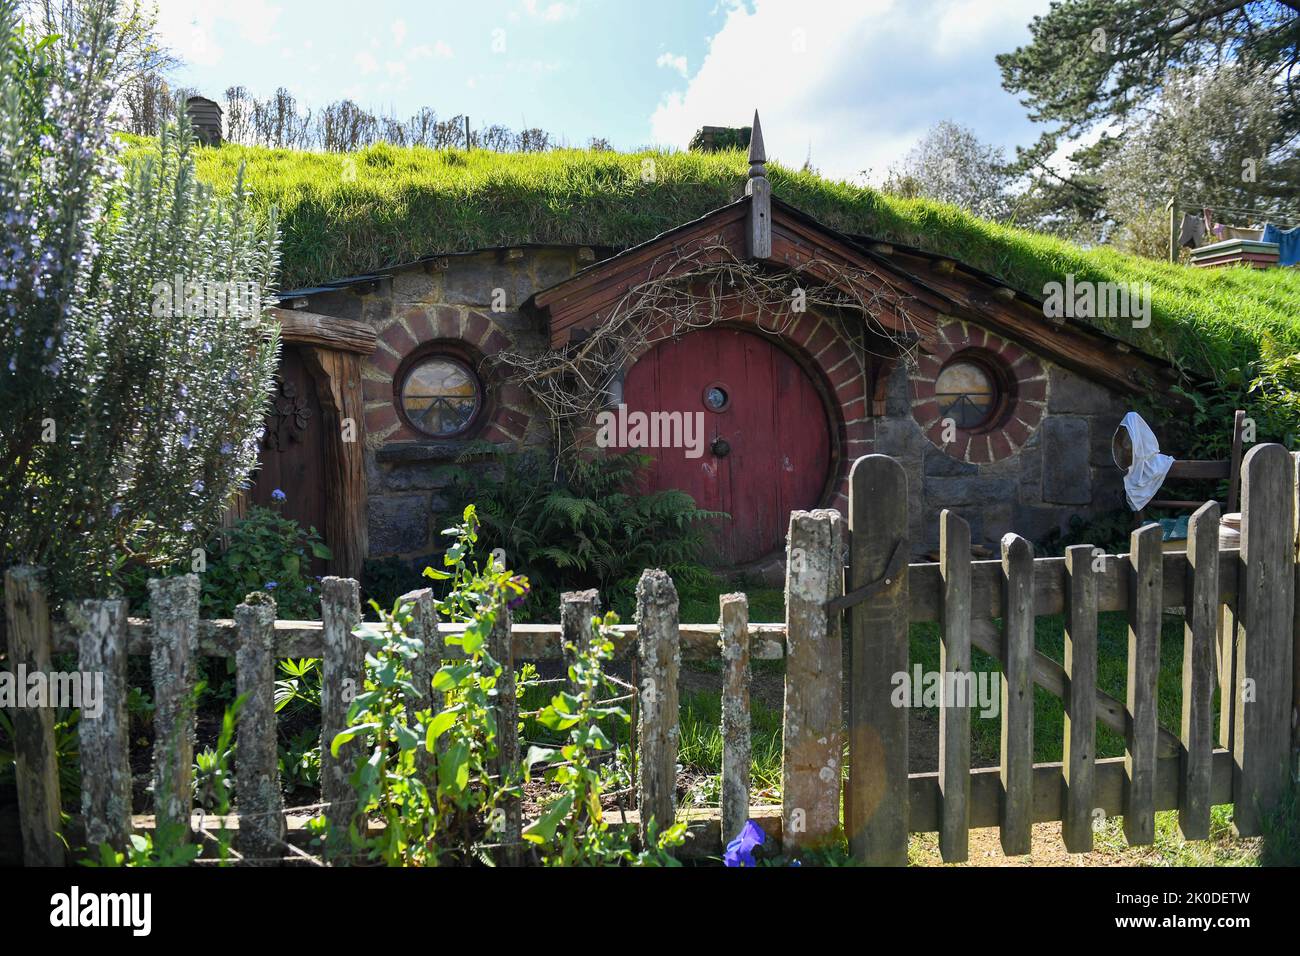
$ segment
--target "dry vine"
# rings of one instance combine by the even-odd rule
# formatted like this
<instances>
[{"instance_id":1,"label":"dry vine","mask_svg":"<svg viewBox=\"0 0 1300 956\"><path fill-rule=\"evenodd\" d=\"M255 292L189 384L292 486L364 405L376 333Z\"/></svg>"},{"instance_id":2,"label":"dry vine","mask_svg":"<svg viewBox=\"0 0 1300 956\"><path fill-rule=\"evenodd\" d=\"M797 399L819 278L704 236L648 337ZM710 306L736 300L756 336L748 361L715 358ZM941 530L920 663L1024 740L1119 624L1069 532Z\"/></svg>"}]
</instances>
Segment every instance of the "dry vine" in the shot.
<instances>
[{"instance_id":1,"label":"dry vine","mask_svg":"<svg viewBox=\"0 0 1300 956\"><path fill-rule=\"evenodd\" d=\"M884 307L893 311L910 330L911 324L901 296L875 272L845 269L822 259L812 259L781 273L737 258L728 247L713 240L661 255L651 266L648 280L628 290L587 338L564 349L538 353L502 352L490 358L508 382L524 388L546 411L560 460L579 450L578 436L610 402L611 387L622 371L653 345L723 321L723 300L739 300L742 310L757 309L755 330L782 337L805 311L814 310L833 325L861 361L868 355L911 357L916 335L893 332L876 318ZM873 338L891 343L889 352L873 351Z\"/></svg>"}]
</instances>

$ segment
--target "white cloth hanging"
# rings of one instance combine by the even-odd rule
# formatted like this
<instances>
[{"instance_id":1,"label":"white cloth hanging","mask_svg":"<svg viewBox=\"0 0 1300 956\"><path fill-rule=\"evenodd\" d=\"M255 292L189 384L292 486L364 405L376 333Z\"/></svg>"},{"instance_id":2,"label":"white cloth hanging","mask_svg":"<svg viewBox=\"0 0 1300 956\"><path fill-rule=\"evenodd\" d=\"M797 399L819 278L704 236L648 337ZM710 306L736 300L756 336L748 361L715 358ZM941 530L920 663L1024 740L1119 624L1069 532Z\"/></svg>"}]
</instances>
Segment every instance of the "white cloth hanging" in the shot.
<instances>
[{"instance_id":1,"label":"white cloth hanging","mask_svg":"<svg viewBox=\"0 0 1300 956\"><path fill-rule=\"evenodd\" d=\"M1131 510L1138 511L1145 507L1156 495L1163 483L1175 459L1160 452L1157 438L1147 423L1135 412L1128 412L1118 426L1128 432L1132 448L1132 462L1124 477L1126 496Z\"/></svg>"}]
</instances>

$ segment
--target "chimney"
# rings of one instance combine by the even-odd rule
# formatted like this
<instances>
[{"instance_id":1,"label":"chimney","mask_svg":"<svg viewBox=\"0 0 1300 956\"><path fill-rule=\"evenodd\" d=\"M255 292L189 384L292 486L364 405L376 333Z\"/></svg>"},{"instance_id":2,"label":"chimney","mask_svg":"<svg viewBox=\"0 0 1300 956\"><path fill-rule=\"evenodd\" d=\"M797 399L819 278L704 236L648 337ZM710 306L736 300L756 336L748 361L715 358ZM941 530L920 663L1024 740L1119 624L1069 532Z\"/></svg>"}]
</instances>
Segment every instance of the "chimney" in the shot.
<instances>
[{"instance_id":1,"label":"chimney","mask_svg":"<svg viewBox=\"0 0 1300 956\"><path fill-rule=\"evenodd\" d=\"M186 99L186 112L193 127L196 139L205 146L220 146L222 141L222 110L216 102L205 97L194 95Z\"/></svg>"}]
</instances>

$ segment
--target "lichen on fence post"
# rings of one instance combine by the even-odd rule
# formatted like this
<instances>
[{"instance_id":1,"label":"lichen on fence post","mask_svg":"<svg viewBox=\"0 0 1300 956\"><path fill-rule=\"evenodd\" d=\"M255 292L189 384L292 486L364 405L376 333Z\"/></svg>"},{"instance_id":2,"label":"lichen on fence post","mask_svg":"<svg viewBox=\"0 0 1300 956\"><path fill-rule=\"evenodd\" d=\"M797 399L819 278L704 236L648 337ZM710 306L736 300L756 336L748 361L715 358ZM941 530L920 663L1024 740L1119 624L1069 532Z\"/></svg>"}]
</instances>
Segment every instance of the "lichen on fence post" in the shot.
<instances>
[{"instance_id":1,"label":"lichen on fence post","mask_svg":"<svg viewBox=\"0 0 1300 956\"><path fill-rule=\"evenodd\" d=\"M81 802L86 844L93 851L104 843L119 851L124 850L131 831L131 776L129 760L129 728L127 710L127 636L128 608L125 600L83 600L69 603L66 610L67 620L77 642L80 670L85 674L102 675L101 712L96 718L84 713L78 724L81 768Z\"/></svg>"},{"instance_id":2,"label":"lichen on fence post","mask_svg":"<svg viewBox=\"0 0 1300 956\"><path fill-rule=\"evenodd\" d=\"M721 839L724 844L738 836L749 815L751 752L749 613L747 596L742 592L720 595L719 640L724 669L721 706L722 763L721 770Z\"/></svg>"},{"instance_id":3,"label":"lichen on fence post","mask_svg":"<svg viewBox=\"0 0 1300 956\"><path fill-rule=\"evenodd\" d=\"M236 655L237 695L243 702L237 717L237 754L236 799L239 816L238 845L242 856L253 861L277 859L281 856L286 830L278 762L274 638L276 607L275 601L263 592L250 594L233 612L239 634Z\"/></svg>"},{"instance_id":4,"label":"lichen on fence post","mask_svg":"<svg viewBox=\"0 0 1300 956\"><path fill-rule=\"evenodd\" d=\"M593 589L563 593L561 597L561 640L566 668L570 669L575 665L578 655L590 645L593 635L592 620L599 613L600 605L599 591ZM576 694L580 691L579 683L569 678L569 692Z\"/></svg>"},{"instance_id":5,"label":"lichen on fence post","mask_svg":"<svg viewBox=\"0 0 1300 956\"><path fill-rule=\"evenodd\" d=\"M519 707L516 692L512 638L512 616L509 608L503 604L499 609L489 638L488 651L502 669L496 683L497 756L494 771L503 782L516 785L520 783ZM522 804L519 796L506 796L492 826L496 839L503 847L500 857L506 865L518 865L521 857L522 831Z\"/></svg>"},{"instance_id":6,"label":"lichen on fence post","mask_svg":"<svg viewBox=\"0 0 1300 956\"><path fill-rule=\"evenodd\" d=\"M679 610L677 593L670 576L664 570L648 569L643 572L636 589L638 638L639 702L638 735L641 753L639 787L640 832L643 843L649 844L651 825L659 834L673 824L675 815L676 768L679 737L679 708L677 683L680 660Z\"/></svg>"},{"instance_id":7,"label":"lichen on fence post","mask_svg":"<svg viewBox=\"0 0 1300 956\"><path fill-rule=\"evenodd\" d=\"M59 835L62 828L56 744L54 729L54 709L49 707L18 707L13 710L14 748L20 831L23 843L23 859L26 866L64 866L64 847ZM22 669L29 673L49 673L51 669L51 628L44 568L23 566L8 569L5 576L5 598L10 660L9 664L16 675Z\"/></svg>"},{"instance_id":8,"label":"lichen on fence post","mask_svg":"<svg viewBox=\"0 0 1300 956\"><path fill-rule=\"evenodd\" d=\"M199 602L200 589L198 575L187 574L164 579L150 579L148 583L153 631L151 662L155 701L154 798L158 827L176 827L178 839L188 839L192 806L192 772L195 737L195 678L198 662Z\"/></svg>"},{"instance_id":9,"label":"lichen on fence post","mask_svg":"<svg viewBox=\"0 0 1300 956\"><path fill-rule=\"evenodd\" d=\"M424 648L411 664L413 682L418 693L415 699L409 702L412 711L429 710L434 716L444 708L444 694L432 689L432 681L441 665L443 645L431 588L423 588L406 593L398 600L409 607L410 621L410 635L420 640ZM436 756L421 746L416 751L416 763L422 778L428 783L436 769ZM438 741L438 750L444 749L446 744L445 733Z\"/></svg>"},{"instance_id":10,"label":"lichen on fence post","mask_svg":"<svg viewBox=\"0 0 1300 956\"><path fill-rule=\"evenodd\" d=\"M782 793L783 846L790 852L828 842L840 828L842 746L842 658L840 612L827 610L827 604L843 591L843 521L837 510L793 511L789 523L786 584L787 649L783 726Z\"/></svg>"},{"instance_id":11,"label":"lichen on fence post","mask_svg":"<svg viewBox=\"0 0 1300 956\"><path fill-rule=\"evenodd\" d=\"M331 745L336 735L347 728L347 712L352 701L362 690L364 679L364 642L353 633L361 620L358 582L354 579L329 576L322 579L321 594L323 655L321 666L321 791L332 839L337 842L348 827L356 807L356 794L349 780L360 751L360 741L354 740L342 745L336 758L331 752Z\"/></svg>"}]
</instances>

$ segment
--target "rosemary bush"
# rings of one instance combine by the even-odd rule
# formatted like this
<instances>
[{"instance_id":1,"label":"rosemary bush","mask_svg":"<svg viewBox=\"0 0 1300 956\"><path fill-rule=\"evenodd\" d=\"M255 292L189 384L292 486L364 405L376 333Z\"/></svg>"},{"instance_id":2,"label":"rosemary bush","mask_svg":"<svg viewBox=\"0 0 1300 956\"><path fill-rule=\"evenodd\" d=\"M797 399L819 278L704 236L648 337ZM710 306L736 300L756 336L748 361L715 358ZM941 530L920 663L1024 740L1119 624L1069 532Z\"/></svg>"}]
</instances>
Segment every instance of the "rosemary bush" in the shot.
<instances>
[{"instance_id":1,"label":"rosemary bush","mask_svg":"<svg viewBox=\"0 0 1300 956\"><path fill-rule=\"evenodd\" d=\"M125 564L159 567L193 559L257 461L259 435L278 356L278 326L266 317L263 296L277 270L278 248L274 216L254 215L241 176L224 198L199 183L194 171L195 143L184 117L124 168L109 130L109 108L115 97L121 22L117 0L85 0L68 36L39 38L22 24L17 0L0 0L0 408L0 566L31 562L48 566L56 593L108 594Z\"/></svg>"}]
</instances>

